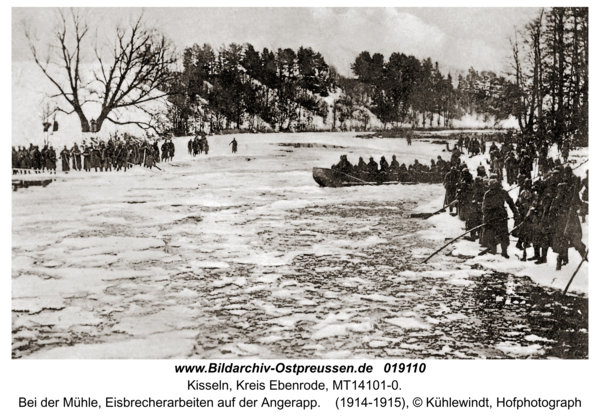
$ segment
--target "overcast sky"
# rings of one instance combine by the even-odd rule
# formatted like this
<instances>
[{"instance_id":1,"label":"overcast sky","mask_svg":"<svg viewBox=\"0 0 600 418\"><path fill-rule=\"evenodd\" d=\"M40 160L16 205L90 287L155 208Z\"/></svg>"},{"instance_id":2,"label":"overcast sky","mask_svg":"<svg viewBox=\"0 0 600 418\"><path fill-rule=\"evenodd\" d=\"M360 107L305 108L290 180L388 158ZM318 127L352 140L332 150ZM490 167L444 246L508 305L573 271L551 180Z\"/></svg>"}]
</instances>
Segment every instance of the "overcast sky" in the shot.
<instances>
[{"instance_id":1,"label":"overcast sky","mask_svg":"<svg viewBox=\"0 0 600 418\"><path fill-rule=\"evenodd\" d=\"M414 55L420 59L430 57L446 68L467 69L472 66L479 70L501 71L506 68L510 54L509 36L514 33L515 27L521 27L539 12L534 8L282 8L148 8L144 12L149 22L156 24L182 49L195 43L208 43L215 47L231 43L252 43L257 50L266 47L273 49L290 47L296 50L300 46L310 47L322 53L328 63L335 65L342 74L350 76L350 64L361 51L384 53L386 60L393 51ZM19 61L31 59L20 22L26 20L41 34L48 32L53 21L53 9L13 8L13 60ZM141 9L87 9L93 24L110 34L117 21L139 13Z\"/></svg>"}]
</instances>

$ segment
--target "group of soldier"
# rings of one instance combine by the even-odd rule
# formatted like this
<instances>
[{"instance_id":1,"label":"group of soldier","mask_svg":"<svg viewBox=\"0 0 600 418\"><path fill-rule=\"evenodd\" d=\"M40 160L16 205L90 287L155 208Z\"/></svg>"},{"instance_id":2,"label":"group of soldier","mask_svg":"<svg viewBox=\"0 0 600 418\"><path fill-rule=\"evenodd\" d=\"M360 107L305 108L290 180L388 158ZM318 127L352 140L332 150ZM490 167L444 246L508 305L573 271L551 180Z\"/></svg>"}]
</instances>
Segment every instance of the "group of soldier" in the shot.
<instances>
[{"instance_id":1,"label":"group of soldier","mask_svg":"<svg viewBox=\"0 0 600 418\"><path fill-rule=\"evenodd\" d=\"M331 167L343 176L345 176L367 182L373 182L382 183L388 181L392 181L406 183L441 183L450 166L450 162L443 160L439 155L436 162L431 158L430 165L421 164L417 159L407 167L404 163L400 164L397 160L395 155L392 155L392 159L389 163L383 155L380 159L379 164L371 156L367 164L361 156L356 165L352 165L348 160L346 155L342 155L339 162Z\"/></svg>"},{"instance_id":2,"label":"group of soldier","mask_svg":"<svg viewBox=\"0 0 600 418\"><path fill-rule=\"evenodd\" d=\"M58 157L62 163L62 171L68 173L71 169L79 171L83 170L89 172L120 170L126 171L130 166L139 165L152 169L160 161L171 161L175 152L175 147L171 139L166 139L160 148L156 139L140 139L126 134L121 137L116 136L105 142L96 138L91 138L87 144L85 139L80 146L75 141L71 149L65 145ZM57 154L52 145L45 145L41 151L37 145L30 144L29 148L19 146L17 150L13 145L13 174L41 173L45 171L56 174Z\"/></svg>"},{"instance_id":3,"label":"group of soldier","mask_svg":"<svg viewBox=\"0 0 600 418\"><path fill-rule=\"evenodd\" d=\"M531 141L517 145L522 147L518 153L512 149L512 144L505 142L499 148L493 141L490 147L489 175L484 165L478 166L474 177L465 163L451 164L450 171L445 175L444 184L446 191L445 206L449 205L451 214L464 221L471 240L478 240L486 253L495 254L500 243L502 256L509 258L507 251L510 234L518 238L516 247L523 252L520 261L533 261L537 264L547 263L547 254L550 247L557 255L556 270L569 262L568 249L573 246L583 258L587 258L586 247L582 240L581 222L585 222L588 211L588 176L582 179L574 174L566 158L553 160L548 157L549 144L544 141L536 142ZM502 186L505 169L507 177L507 182L520 190L516 203ZM505 204L510 208L514 222L514 229L508 230L508 215ZM533 248L533 255L527 259L527 248Z\"/></svg>"},{"instance_id":4,"label":"group of soldier","mask_svg":"<svg viewBox=\"0 0 600 418\"><path fill-rule=\"evenodd\" d=\"M464 134L460 134L458 138L456 146L462 153L464 148L470 157L485 153L486 149L486 142L488 138L483 133L478 140L476 135L472 134L471 136Z\"/></svg>"},{"instance_id":5,"label":"group of soldier","mask_svg":"<svg viewBox=\"0 0 600 418\"><path fill-rule=\"evenodd\" d=\"M394 155L389 163L383 155L378 163L371 156L367 164L361 156L355 166L343 154L332 168L338 176L361 181L382 183L388 181L427 183L443 182L446 192L444 206L450 207L450 214L458 217L466 223L466 230L470 232L469 240L478 240L485 253L496 254L500 244L502 257L508 258L509 236L518 237L517 248L522 251L521 261L533 261L537 264L547 263L547 253L550 248L558 254L556 270L569 262L568 249L573 246L583 258L587 257L586 248L582 241L581 223L585 222L588 211L588 176L582 179L574 174L568 163L570 144L566 141L558 147L563 159L549 157L550 143L519 138L503 138L498 146L493 139L489 147L488 168L481 163L473 174L462 159L461 147L473 156L486 151L486 137L482 136L481 142L475 137L460 137L451 152L449 163L439 156L428 165L421 164L418 160L408 166L399 163ZM502 185L504 180L519 191L516 203ZM505 204L511 210L514 221L514 230L508 231L509 216ZM534 249L531 257L527 258L527 248Z\"/></svg>"},{"instance_id":6,"label":"group of soldier","mask_svg":"<svg viewBox=\"0 0 600 418\"><path fill-rule=\"evenodd\" d=\"M194 157L199 154L203 153L208 154L209 148L208 139L207 141L206 135L198 136L200 135L194 135L196 136L188 141L188 153Z\"/></svg>"},{"instance_id":7,"label":"group of soldier","mask_svg":"<svg viewBox=\"0 0 600 418\"><path fill-rule=\"evenodd\" d=\"M30 144L29 148L18 146L18 148L12 147L12 162L13 174L24 173L41 173L46 171L49 173L56 173L56 169L57 157L55 149L50 145L46 145L40 150L38 145Z\"/></svg>"}]
</instances>

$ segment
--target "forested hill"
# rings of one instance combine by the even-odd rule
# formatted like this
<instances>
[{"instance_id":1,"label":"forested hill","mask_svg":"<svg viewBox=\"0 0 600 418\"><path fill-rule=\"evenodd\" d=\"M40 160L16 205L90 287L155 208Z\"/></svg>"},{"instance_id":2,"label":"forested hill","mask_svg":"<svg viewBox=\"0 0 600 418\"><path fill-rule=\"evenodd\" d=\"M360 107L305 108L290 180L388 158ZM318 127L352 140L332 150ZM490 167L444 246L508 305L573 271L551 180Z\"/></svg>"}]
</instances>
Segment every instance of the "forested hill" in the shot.
<instances>
[{"instance_id":1,"label":"forested hill","mask_svg":"<svg viewBox=\"0 0 600 418\"><path fill-rule=\"evenodd\" d=\"M442 74L438 65L429 58L421 60L401 53L393 53L387 61L381 54L364 51L358 55L352 65L353 77L344 77L332 66L328 65L322 55L309 47L301 47L296 51L289 48L272 51L266 48L259 52L250 44L240 45L234 44L215 50L208 43L201 46L196 44L185 49L182 58L183 68L173 84L164 87L171 92L169 116L177 135L188 134L200 129L216 131L231 128L242 128L260 131L285 130L347 129L351 127L367 129L395 124L429 127L447 127L467 114L476 115L489 125L508 118L511 111L498 100L508 81L492 72L470 70L456 80L450 75Z\"/></svg>"},{"instance_id":2,"label":"forested hill","mask_svg":"<svg viewBox=\"0 0 600 418\"><path fill-rule=\"evenodd\" d=\"M512 52L510 71L506 74L471 68L463 73L445 74L432 58L421 59L396 51L388 57L376 52L363 51L351 62L352 76L344 77L317 52L308 47L256 51L251 44L234 44L215 50L208 44L186 48L183 54L183 68L171 85L162 87L171 93L169 118L178 135L200 129L216 131L233 127L260 130L299 130L360 128L364 129L401 124L417 127L452 127L454 122L475 115L479 121L491 126L512 117L524 135L540 138L552 138L554 143L570 139L585 145L588 135L588 8L553 8L541 9L538 17L516 31L509 44Z\"/></svg>"}]
</instances>

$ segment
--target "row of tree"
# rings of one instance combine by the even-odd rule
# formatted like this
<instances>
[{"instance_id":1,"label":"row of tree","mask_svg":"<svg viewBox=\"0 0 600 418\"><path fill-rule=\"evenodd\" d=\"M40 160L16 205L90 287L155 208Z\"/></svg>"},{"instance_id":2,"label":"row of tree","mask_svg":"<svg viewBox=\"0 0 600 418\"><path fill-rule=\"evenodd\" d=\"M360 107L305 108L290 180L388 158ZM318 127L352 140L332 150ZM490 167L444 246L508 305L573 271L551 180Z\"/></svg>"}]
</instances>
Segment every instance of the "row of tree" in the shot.
<instances>
[{"instance_id":1,"label":"row of tree","mask_svg":"<svg viewBox=\"0 0 600 418\"><path fill-rule=\"evenodd\" d=\"M566 139L573 138L577 143L588 144L588 56L589 48L588 25L588 8L572 7L570 8L553 8L549 10L541 10L539 15L515 34L511 41L513 56L513 76L508 96L513 105L510 111L517 119L522 132L526 135L538 138L552 138L553 142L561 144Z\"/></svg>"},{"instance_id":2,"label":"row of tree","mask_svg":"<svg viewBox=\"0 0 600 418\"><path fill-rule=\"evenodd\" d=\"M479 72L471 68L465 76L459 74L456 86L450 73L444 77L437 62L432 62L431 58L419 60L412 55L408 56L402 53L392 53L387 61L382 54L376 53L371 56L367 50L357 56L351 67L356 78L345 78L340 76L336 81L343 91L342 101L355 108L365 107L375 114L384 124L410 123L413 127L439 126L450 127L453 119L459 119L466 114L482 115L485 122L493 117L496 122L506 119L509 115L500 111L498 106L499 92L506 83L506 79L488 71Z\"/></svg>"},{"instance_id":3,"label":"row of tree","mask_svg":"<svg viewBox=\"0 0 600 418\"><path fill-rule=\"evenodd\" d=\"M339 77L336 81L342 88L344 96L341 100L346 108L368 107L383 123L409 123L413 125L448 126L452 119L459 119L466 114L482 115L485 122L492 117L496 123L514 115L524 136L549 139L559 144L569 138L580 144L588 144L588 53L589 49L588 26L588 8L573 7L544 10L511 38L512 54L512 70L501 76L489 71L478 72L472 68L464 75L459 74L456 85L449 74L443 77L438 66L428 58L420 61L413 56L393 52L387 61L382 54L372 54L366 51L357 56L352 66L355 79Z\"/></svg>"},{"instance_id":4,"label":"row of tree","mask_svg":"<svg viewBox=\"0 0 600 418\"><path fill-rule=\"evenodd\" d=\"M189 120L197 120L210 124L211 131L241 125L260 130L262 122L286 130L293 124L300 128L311 125L313 114L327 119L330 109L322 99L340 88L342 93L333 105L332 129L343 125L351 119L368 126L371 112L385 125L411 122L412 126L449 126L452 120L467 114L482 114L486 122L491 117L498 121L508 118L507 107L498 105L500 92L506 84L506 79L488 71L480 73L471 68L465 76L459 75L456 87L450 74L443 76L437 63L428 58L421 61L414 57L394 52L387 62L379 52L372 55L366 51L359 54L352 66L356 79L341 76L334 67L327 64L321 54L309 48L300 47L297 52L290 49L256 51L251 44L240 45L232 44L217 51L207 44L185 48L182 60L183 68L174 84L168 87L172 91L170 115L177 132L182 134L190 131Z\"/></svg>"},{"instance_id":5,"label":"row of tree","mask_svg":"<svg viewBox=\"0 0 600 418\"><path fill-rule=\"evenodd\" d=\"M310 123L314 113L327 118L328 106L321 98L327 97L334 87L330 69L321 54L309 48L300 47L297 52L289 48L272 51L266 48L259 52L251 44L239 45L234 43L215 51L209 44L195 45L184 49L182 61L183 67L174 84L170 85L171 116L177 133L186 133L190 131L189 120L197 120L210 124L210 130L219 130L229 127L247 126L259 130L268 124L286 130L293 124Z\"/></svg>"}]
</instances>

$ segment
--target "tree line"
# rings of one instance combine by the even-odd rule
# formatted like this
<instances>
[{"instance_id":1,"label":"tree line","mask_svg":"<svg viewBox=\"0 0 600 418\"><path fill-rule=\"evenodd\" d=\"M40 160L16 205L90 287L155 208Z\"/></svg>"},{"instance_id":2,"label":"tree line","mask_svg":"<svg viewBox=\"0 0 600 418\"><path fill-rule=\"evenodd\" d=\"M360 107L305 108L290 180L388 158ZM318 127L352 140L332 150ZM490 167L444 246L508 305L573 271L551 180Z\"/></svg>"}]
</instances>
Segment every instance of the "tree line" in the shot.
<instances>
[{"instance_id":1,"label":"tree line","mask_svg":"<svg viewBox=\"0 0 600 418\"><path fill-rule=\"evenodd\" d=\"M459 74L455 83L450 73L444 76L441 71L438 63L429 58L420 60L413 56L395 52L391 54L388 60L380 53L371 54L367 51L362 51L351 65L355 78L338 77L336 81L342 91L341 101L346 108L367 108L385 125L404 124L408 123L413 127L451 127L452 119L459 119L466 114L482 116L484 122L492 120L496 123L506 119L509 115L499 103L502 90L507 83L507 79L490 71L479 72L471 67L465 75Z\"/></svg>"},{"instance_id":2,"label":"tree line","mask_svg":"<svg viewBox=\"0 0 600 418\"><path fill-rule=\"evenodd\" d=\"M512 53L512 77L509 91L506 96L511 112L517 119L522 133L533 138L548 138L560 145L566 140L572 139L581 145L588 144L588 53L589 49L588 26L588 8L577 7L542 9L539 15L523 28L517 31L511 39Z\"/></svg>"},{"instance_id":3,"label":"tree line","mask_svg":"<svg viewBox=\"0 0 600 418\"><path fill-rule=\"evenodd\" d=\"M517 119L522 135L532 138L548 138L560 144L571 139L586 145L588 134L588 8L543 8L537 17L520 29L510 39L512 69L504 74L470 69L454 78L449 74L444 75L438 63L429 58L419 60L414 56L394 51L387 59L380 53L360 52L351 65L353 77L344 77L316 51L309 47L256 50L251 44L232 44L215 49L210 44L195 44L177 53L173 43L140 16L116 27L112 38L106 30L101 42L88 23L88 16L76 10L57 10L55 27L49 36L39 36L25 23L24 28L34 60L57 90L51 99L63 99L50 112L76 113L81 122L82 132L99 131L106 119L118 125L135 124L143 128L183 135L208 127L211 131L242 127L254 130L312 130L317 115L334 129L347 127L347 122L357 121L367 130L374 114L386 127L407 123L414 127L452 127L452 121L467 115L480 115L484 122L492 120L496 123L513 116ZM98 113L91 119L84 105L95 102ZM146 119L133 120L125 110L133 108ZM167 112L151 105L159 100L167 100ZM89 55L85 65L82 61L83 54Z\"/></svg>"},{"instance_id":4,"label":"tree line","mask_svg":"<svg viewBox=\"0 0 600 418\"><path fill-rule=\"evenodd\" d=\"M170 95L171 105L169 111L176 133L188 133L190 120L197 120L209 125L212 132L233 127L239 128L243 125L251 129L262 130L269 126L275 126L282 130L288 130L294 123L297 127L312 123L313 114L327 118L328 106L321 98L327 97L335 88L330 67L320 53L301 46L297 51L288 48L272 51L266 48L259 52L250 44L240 45L234 43L216 50L209 44L199 45L195 44L183 50L182 69L174 82L167 87L175 94Z\"/></svg>"},{"instance_id":5,"label":"tree line","mask_svg":"<svg viewBox=\"0 0 600 418\"><path fill-rule=\"evenodd\" d=\"M458 76L457 87L453 82L451 75L443 76L438 65L429 58L422 60L400 53L393 53L387 62L380 53L360 52L351 67L356 78L344 77L334 67L327 64L322 55L311 48L300 47L297 52L289 48L272 51L266 48L259 52L249 43L244 45L232 44L216 50L209 44L188 46L182 54L182 68L172 85L166 86L171 92L169 113L176 132L183 134L190 131L190 120L196 120L209 125L211 130L219 130L243 125L251 129L261 130L267 124L287 131L292 125L301 130L309 127L315 114L325 119L333 112L331 128L343 127L346 121L353 120L363 123L366 130L370 120L369 111L385 125L410 122L413 126L449 127L453 119L460 119L465 113L483 115L484 121L505 119L510 115L498 104L500 92L507 82L505 78L488 71L479 72L471 68L467 74ZM323 99L340 88L341 92L331 108Z\"/></svg>"}]
</instances>

